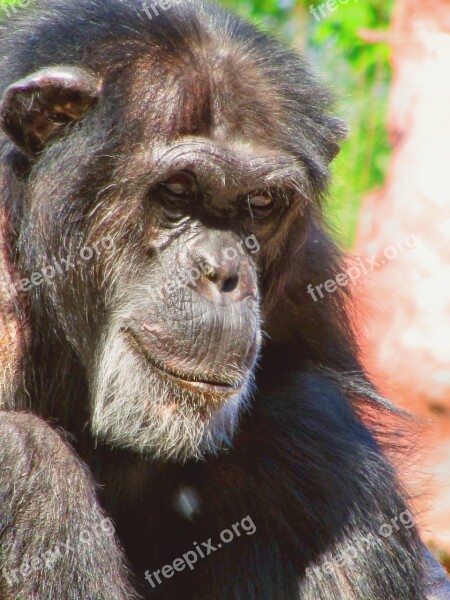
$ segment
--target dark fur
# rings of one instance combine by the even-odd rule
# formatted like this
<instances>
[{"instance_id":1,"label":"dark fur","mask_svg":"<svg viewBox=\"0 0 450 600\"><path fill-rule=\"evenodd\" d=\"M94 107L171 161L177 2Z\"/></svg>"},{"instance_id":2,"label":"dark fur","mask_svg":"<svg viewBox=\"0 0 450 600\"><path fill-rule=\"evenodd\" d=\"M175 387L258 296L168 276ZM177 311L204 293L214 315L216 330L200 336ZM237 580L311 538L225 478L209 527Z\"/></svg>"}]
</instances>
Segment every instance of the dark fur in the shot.
<instances>
[{"instance_id":1,"label":"dark fur","mask_svg":"<svg viewBox=\"0 0 450 600\"><path fill-rule=\"evenodd\" d=\"M106 79L104 100L33 159L26 158L4 135L1 139L1 182L11 274L29 275L53 256L65 255L102 234L98 220L95 225L85 218L96 203L116 202L101 226L117 240L117 253L93 275L82 267L48 289L39 287L13 301L23 329L21 374L17 379L4 374L4 410L0 424L0 566L9 572L58 542L75 539L80 530L91 530L101 517L100 504L114 520L139 593L148 598L195 600L417 600L425 598L417 531L403 528L385 540L377 530L407 508L394 473L374 437L390 413L368 382L359 363L344 294L339 290L315 304L306 292L307 284L323 283L341 271L339 254L325 232L319 207L328 182L328 165L344 132L340 123L328 115L330 99L298 57L283 49L265 35L221 9L202 2L184 2L150 21L136 0L38 1L39 8L3 22L1 33L0 89L47 65L79 65ZM244 139L257 140L259 147L282 149L296 160L303 175L301 192L307 201L301 214L291 218L285 234L266 240L259 265L263 323L267 337L256 375L256 395L229 450L203 461L163 462L93 440L89 430L92 349L105 316L103 289L107 283L113 290L128 267L126 252L136 251L136 218L131 216L131 198L143 193L144 183L133 172L143 166L128 161L157 135L208 135L213 127L213 99L225 91L232 100L226 119ZM119 549L109 537L91 546L82 545L49 568L11 583L1 579L2 599L119 599L132 597ZM212 537L249 514L258 529L199 562L193 572L177 573L152 593L143 572L159 569L199 543ZM356 559L322 576L305 577L305 568L320 565L350 545L356 549ZM174 497L183 488L193 488L200 502L198 515L189 521L174 509ZM72 434L71 442L101 486L98 505L89 476L71 448L42 421L49 420ZM216 76L225 88L207 87L204 77L214 49L223 43L225 58ZM257 179L270 162L249 165L245 176ZM178 86L187 62L195 75L186 79L184 91ZM49 217L47 224L34 221L36 211ZM377 543L367 549L363 539L372 534ZM250 57L238 64L244 48ZM374 431L362 423L363 414ZM42 418L22 413L28 409ZM239 164L232 173L238 180Z\"/></svg>"}]
</instances>

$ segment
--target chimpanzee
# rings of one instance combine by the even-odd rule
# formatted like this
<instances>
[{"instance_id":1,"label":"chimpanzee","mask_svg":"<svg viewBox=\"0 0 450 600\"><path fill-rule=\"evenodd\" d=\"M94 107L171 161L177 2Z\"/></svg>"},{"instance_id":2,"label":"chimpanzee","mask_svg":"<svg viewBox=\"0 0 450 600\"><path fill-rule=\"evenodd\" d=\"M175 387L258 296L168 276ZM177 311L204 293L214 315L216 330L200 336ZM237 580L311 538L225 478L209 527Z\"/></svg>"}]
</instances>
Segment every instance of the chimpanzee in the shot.
<instances>
[{"instance_id":1,"label":"chimpanzee","mask_svg":"<svg viewBox=\"0 0 450 600\"><path fill-rule=\"evenodd\" d=\"M321 210L329 178L328 165L337 153L346 128L331 113L331 99L302 58L225 9L202 0L150 3L128 0L38 0L25 10L8 5L1 27L1 178L4 273L2 294L17 325L18 360L3 371L0 428L0 587L2 599L115 600L141 597L168 600L417 600L426 598L421 544L407 501L386 454L384 430L396 414L370 384L359 361L344 277L334 291L314 300L307 290L344 272L340 255L326 230Z\"/></svg>"}]
</instances>

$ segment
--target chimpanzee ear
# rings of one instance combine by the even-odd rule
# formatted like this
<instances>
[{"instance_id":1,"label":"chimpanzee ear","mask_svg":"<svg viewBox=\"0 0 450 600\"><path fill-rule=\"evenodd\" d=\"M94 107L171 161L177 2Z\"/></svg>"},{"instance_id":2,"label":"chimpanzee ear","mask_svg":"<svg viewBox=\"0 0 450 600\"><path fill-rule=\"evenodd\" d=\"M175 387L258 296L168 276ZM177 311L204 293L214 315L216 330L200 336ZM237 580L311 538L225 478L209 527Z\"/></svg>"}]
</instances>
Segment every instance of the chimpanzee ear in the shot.
<instances>
[{"instance_id":1,"label":"chimpanzee ear","mask_svg":"<svg viewBox=\"0 0 450 600\"><path fill-rule=\"evenodd\" d=\"M101 87L101 82L84 70L76 67L64 66L55 66L42 69L10 85L5 92L0 107L0 125L13 142L29 156L33 156L41 150L49 139L54 137L70 123L81 119L89 108L97 101Z\"/></svg>"},{"instance_id":2,"label":"chimpanzee ear","mask_svg":"<svg viewBox=\"0 0 450 600\"><path fill-rule=\"evenodd\" d=\"M345 123L339 119L332 117L328 119L328 128L330 133L327 137L327 141L325 147L326 158L329 163L339 154L340 150L340 143L347 137L348 133L348 129Z\"/></svg>"}]
</instances>

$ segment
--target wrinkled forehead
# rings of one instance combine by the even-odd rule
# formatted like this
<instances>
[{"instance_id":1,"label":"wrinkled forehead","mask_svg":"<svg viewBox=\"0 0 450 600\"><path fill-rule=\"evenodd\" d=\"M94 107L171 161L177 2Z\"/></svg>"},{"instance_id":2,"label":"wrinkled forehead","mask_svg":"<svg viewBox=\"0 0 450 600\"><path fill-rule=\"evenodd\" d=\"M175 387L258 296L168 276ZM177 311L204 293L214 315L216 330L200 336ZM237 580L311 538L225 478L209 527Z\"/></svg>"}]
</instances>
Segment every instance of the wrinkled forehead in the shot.
<instances>
[{"instance_id":1,"label":"wrinkled forehead","mask_svg":"<svg viewBox=\"0 0 450 600\"><path fill-rule=\"evenodd\" d=\"M199 136L217 139L232 139L270 146L276 138L282 119L279 95L274 85L253 60L230 48L185 50L176 55L168 55L163 52L141 57L134 66L128 91L130 115L141 122L143 133L153 138L160 136L169 141L185 136Z\"/></svg>"},{"instance_id":2,"label":"wrinkled forehead","mask_svg":"<svg viewBox=\"0 0 450 600\"><path fill-rule=\"evenodd\" d=\"M304 166L285 148L282 137L288 128L282 126L281 111L276 91L266 76L252 65L229 54L225 56L183 56L162 60L141 59L134 70L128 91L131 100L128 105L130 124L137 123L137 132L135 138L136 150L126 154L133 157L124 167L129 177L134 178L151 171L165 177L180 171L192 171L205 186L226 189L228 194L237 194L248 189L290 186L303 189L307 178Z\"/></svg>"}]
</instances>

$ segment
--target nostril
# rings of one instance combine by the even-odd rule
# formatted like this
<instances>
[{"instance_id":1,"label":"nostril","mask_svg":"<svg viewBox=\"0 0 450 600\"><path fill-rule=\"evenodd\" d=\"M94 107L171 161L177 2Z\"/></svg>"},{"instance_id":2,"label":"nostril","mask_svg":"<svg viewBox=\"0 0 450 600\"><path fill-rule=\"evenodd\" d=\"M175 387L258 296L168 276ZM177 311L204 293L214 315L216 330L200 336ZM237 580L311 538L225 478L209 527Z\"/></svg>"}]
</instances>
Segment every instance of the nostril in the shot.
<instances>
[{"instance_id":1,"label":"nostril","mask_svg":"<svg viewBox=\"0 0 450 600\"><path fill-rule=\"evenodd\" d=\"M234 274L224 280L222 285L221 290L224 293L229 293L234 291L238 285L239 282L239 278L238 274Z\"/></svg>"},{"instance_id":2,"label":"nostril","mask_svg":"<svg viewBox=\"0 0 450 600\"><path fill-rule=\"evenodd\" d=\"M207 260L203 258L202 261L197 263L202 275L202 279L213 287L221 293L231 293L238 287L240 280L240 265L227 265L223 264L219 265L213 260Z\"/></svg>"}]
</instances>

